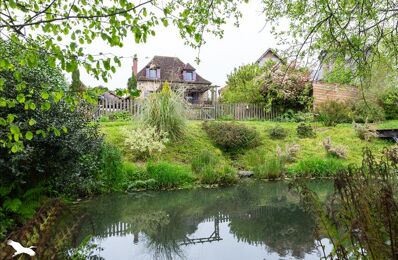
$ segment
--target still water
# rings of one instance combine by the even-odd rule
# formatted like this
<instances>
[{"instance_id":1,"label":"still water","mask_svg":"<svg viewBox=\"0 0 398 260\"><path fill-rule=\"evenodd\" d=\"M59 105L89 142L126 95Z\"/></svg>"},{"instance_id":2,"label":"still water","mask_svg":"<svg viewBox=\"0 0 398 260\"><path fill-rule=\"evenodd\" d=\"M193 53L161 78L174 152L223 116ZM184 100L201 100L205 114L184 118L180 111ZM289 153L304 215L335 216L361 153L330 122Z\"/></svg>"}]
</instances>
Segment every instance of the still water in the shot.
<instances>
[{"instance_id":1,"label":"still water","mask_svg":"<svg viewBox=\"0 0 398 260\"><path fill-rule=\"evenodd\" d=\"M102 196L73 206L70 211L60 222L59 227L68 227L71 234L66 252L75 252L78 247L88 258L95 259L250 259L319 259L320 255L314 235L314 220L301 209L296 195L288 191L288 184L284 182L273 182L265 183L247 181L233 187L216 189L200 189L162 192L145 192L129 194L119 194ZM309 184L324 199L332 188L331 182L314 181ZM322 241L327 244L327 238ZM326 247L330 250L330 245Z\"/></svg>"}]
</instances>

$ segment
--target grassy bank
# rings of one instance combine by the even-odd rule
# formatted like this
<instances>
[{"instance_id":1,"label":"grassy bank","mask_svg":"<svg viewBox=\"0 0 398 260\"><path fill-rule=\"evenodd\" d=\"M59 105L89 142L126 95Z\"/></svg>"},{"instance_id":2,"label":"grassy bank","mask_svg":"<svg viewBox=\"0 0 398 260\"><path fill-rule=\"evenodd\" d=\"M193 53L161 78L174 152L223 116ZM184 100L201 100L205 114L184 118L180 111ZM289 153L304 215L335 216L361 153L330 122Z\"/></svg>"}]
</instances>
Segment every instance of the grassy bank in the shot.
<instances>
[{"instance_id":1,"label":"grassy bank","mask_svg":"<svg viewBox=\"0 0 398 260\"><path fill-rule=\"evenodd\" d=\"M283 149L288 144L298 144L300 149L297 155L297 160L287 164L287 168L293 169L298 167L302 167L307 161L310 164L316 164L320 161L338 161L339 164L347 165L352 163L357 164L361 164L363 148L368 147L376 154L380 154L384 148L393 145L392 142L376 139L371 142L364 141L358 138L351 124L341 124L334 127L324 127L320 124L314 123L313 125L316 131L316 137L302 139L297 136L296 131L297 123L288 123L253 121L239 122L239 123L255 129L259 133L261 140L261 145L255 148L246 150L232 158L213 145L213 144L202 128L202 123L197 121L189 121L184 137L183 135L175 141L168 143L165 150L151 159L189 166L193 160L199 156L203 151L208 151L219 156L222 162L230 165L239 170L252 170L258 163L259 158L266 158L274 156L278 145ZM107 122L101 123L101 130L105 135L107 141L119 148L122 152L124 160L137 165L144 165L146 161L139 161L135 160L124 143L124 138L121 130L125 127L132 129L139 127L139 123L132 121L125 122ZM330 158L322 145L322 141L329 136L331 137L333 144L346 146L347 154L346 159L338 159ZM270 137L268 131L277 125L282 127L286 130L287 134L286 138L282 140L277 140ZM391 128L398 127L398 121L388 121L376 126L379 128ZM322 167L332 167L325 163Z\"/></svg>"}]
</instances>

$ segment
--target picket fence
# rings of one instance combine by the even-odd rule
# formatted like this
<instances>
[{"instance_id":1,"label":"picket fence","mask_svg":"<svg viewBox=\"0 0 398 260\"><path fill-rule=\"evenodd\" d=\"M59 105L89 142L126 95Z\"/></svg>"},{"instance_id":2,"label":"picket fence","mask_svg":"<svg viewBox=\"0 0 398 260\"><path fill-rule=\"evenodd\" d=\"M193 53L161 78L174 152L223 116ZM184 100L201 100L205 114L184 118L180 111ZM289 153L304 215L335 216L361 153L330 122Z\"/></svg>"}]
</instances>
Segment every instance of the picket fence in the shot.
<instances>
[{"instance_id":1,"label":"picket fence","mask_svg":"<svg viewBox=\"0 0 398 260\"><path fill-rule=\"evenodd\" d=\"M191 120L265 120L271 121L278 117L278 113L274 109L268 110L261 104L252 104L238 103L232 104L218 103L216 104L191 104L187 105L187 117ZM97 108L94 113L95 118L117 112L128 112L134 116L139 116L143 111L143 106L142 101L138 101L126 99L105 99L99 101Z\"/></svg>"}]
</instances>

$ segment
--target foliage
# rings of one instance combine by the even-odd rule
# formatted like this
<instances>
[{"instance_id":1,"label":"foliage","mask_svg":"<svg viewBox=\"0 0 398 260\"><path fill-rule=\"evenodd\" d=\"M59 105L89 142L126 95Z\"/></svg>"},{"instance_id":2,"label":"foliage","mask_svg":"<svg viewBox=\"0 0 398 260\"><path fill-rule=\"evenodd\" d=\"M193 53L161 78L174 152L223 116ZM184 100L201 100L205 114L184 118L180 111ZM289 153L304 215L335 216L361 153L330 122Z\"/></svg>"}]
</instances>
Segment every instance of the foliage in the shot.
<instances>
[{"instance_id":1,"label":"foliage","mask_svg":"<svg viewBox=\"0 0 398 260\"><path fill-rule=\"evenodd\" d=\"M396 165L398 165L398 145L396 145L390 148L385 150L384 153L385 157L392 163Z\"/></svg>"},{"instance_id":2,"label":"foliage","mask_svg":"<svg viewBox=\"0 0 398 260\"><path fill-rule=\"evenodd\" d=\"M82 93L84 92L86 87L84 85L81 81L80 78L80 72L78 68L72 72L72 82L69 88L69 90L75 94Z\"/></svg>"},{"instance_id":3,"label":"foliage","mask_svg":"<svg viewBox=\"0 0 398 260\"><path fill-rule=\"evenodd\" d=\"M397 252L398 215L397 200L397 180L396 175L398 166L385 158L377 160L368 148L364 153L363 164L359 167L351 167L334 177L335 191L327 203L321 203L316 194L309 189L304 182L297 182L293 187L302 200L304 207L317 219L318 230L329 238L334 247L328 255L323 254L323 258L354 259L393 259Z\"/></svg>"},{"instance_id":4,"label":"foliage","mask_svg":"<svg viewBox=\"0 0 398 260\"><path fill-rule=\"evenodd\" d=\"M353 125L354 128L357 136L362 140L364 140L370 142L370 141L378 136L376 130L376 128L367 122L366 122L363 124L359 124L354 122Z\"/></svg>"},{"instance_id":5,"label":"foliage","mask_svg":"<svg viewBox=\"0 0 398 260\"><path fill-rule=\"evenodd\" d=\"M346 59L340 56L338 56L333 62L333 64L331 70L327 71L326 72L323 78L324 81L330 83L349 84L353 84L354 82L353 76L353 72Z\"/></svg>"},{"instance_id":6,"label":"foliage","mask_svg":"<svg viewBox=\"0 0 398 260\"><path fill-rule=\"evenodd\" d=\"M257 147L260 143L260 139L259 135L255 129L248 128L242 124L222 122L210 122L208 121L203 123L202 127L215 145L219 147L224 151L228 153L236 153L245 149L250 148Z\"/></svg>"},{"instance_id":7,"label":"foliage","mask_svg":"<svg viewBox=\"0 0 398 260\"><path fill-rule=\"evenodd\" d=\"M385 118L385 114L384 109L373 100L361 100L359 101L354 103L353 108L353 120L356 122L363 123L367 121L370 122L379 122L384 120Z\"/></svg>"},{"instance_id":8,"label":"foliage","mask_svg":"<svg viewBox=\"0 0 398 260\"><path fill-rule=\"evenodd\" d=\"M217 184L225 186L230 185L236 183L236 171L232 168L226 165L222 164L219 157L213 153L205 150L200 153L198 157L194 158L191 163L192 171L199 176L200 182L204 184Z\"/></svg>"},{"instance_id":9,"label":"foliage","mask_svg":"<svg viewBox=\"0 0 398 260\"><path fill-rule=\"evenodd\" d=\"M107 82L110 75L116 72L116 68L121 66L120 58L103 52L95 53L88 52L86 47L98 41L104 42L110 47L123 47L123 41L132 35L136 43L146 42L148 36L155 35L155 28L160 25L166 27L171 23L178 28L181 38L190 46L198 48L204 43L203 35L210 34L221 37L223 33L222 25L227 23L227 18L233 18L237 24L241 14L237 7L244 0L232 1L219 1L215 2L208 0L198 2L190 0L181 1L171 0L166 4L150 0L141 3L137 3L124 0L113 0L105 5L101 2L95 1L78 1L46 0L39 2L32 0L26 0L21 3L17 1L0 2L0 10L7 10L7 14L0 12L0 29L2 33L16 48L18 52L14 53L1 49L0 70L5 73L16 75L12 84L21 86L28 83L21 75L20 67L25 67L31 69L37 66L42 56L49 56L49 68L55 68L58 63L62 70L68 73L75 71L80 67L85 69L87 73ZM18 94L0 100L1 107L9 107L24 99ZM49 87L46 95L53 96L66 95L71 105L74 101L70 93L55 91ZM17 143L23 149L20 142L23 138L15 140L2 139L10 150ZM9 133L14 134L16 128L12 127L13 133L11 131L12 122L4 121L4 125ZM31 88L31 94L40 96L42 89ZM3 89L5 80L1 77L0 89ZM83 95L83 99L90 100L87 96ZM30 109L34 106L39 107L33 102ZM28 97L25 101L32 102ZM8 113L5 118L13 115Z\"/></svg>"},{"instance_id":10,"label":"foliage","mask_svg":"<svg viewBox=\"0 0 398 260\"><path fill-rule=\"evenodd\" d=\"M268 109L275 108L281 111L286 111L290 109L296 111L309 110L312 103L312 86L310 80L308 71L290 66L280 65L276 65L271 61L260 67L256 64L246 65L234 70L228 77L227 86L222 93L222 101L229 103L262 103L266 105Z\"/></svg>"},{"instance_id":11,"label":"foliage","mask_svg":"<svg viewBox=\"0 0 398 260\"><path fill-rule=\"evenodd\" d=\"M222 91L221 98L222 102L231 103L260 103L264 102L263 96L261 94L261 86L257 80L262 73L264 73L267 68L265 67L260 67L256 64L248 64L234 69L234 71L227 76L226 87Z\"/></svg>"},{"instance_id":12,"label":"foliage","mask_svg":"<svg viewBox=\"0 0 398 260\"><path fill-rule=\"evenodd\" d=\"M347 149L343 146L340 145L336 146L332 145L332 141L330 136L323 140L323 145L328 155L332 156L333 157L345 159L347 156Z\"/></svg>"},{"instance_id":13,"label":"foliage","mask_svg":"<svg viewBox=\"0 0 398 260\"><path fill-rule=\"evenodd\" d=\"M167 133L163 132L159 132L153 127L144 127L146 128L141 128L130 130L127 128L122 129L123 133L125 137L125 144L133 154L136 159L144 159L148 158L152 156L156 153L159 153L166 148L166 143L170 141L167 137Z\"/></svg>"},{"instance_id":14,"label":"foliage","mask_svg":"<svg viewBox=\"0 0 398 260\"><path fill-rule=\"evenodd\" d=\"M176 188L185 184L191 183L193 179L189 170L185 167L178 165L166 162L149 162L147 165L147 170L149 177L155 180L157 189L163 189Z\"/></svg>"},{"instance_id":15,"label":"foliage","mask_svg":"<svg viewBox=\"0 0 398 260\"><path fill-rule=\"evenodd\" d=\"M285 148L284 152L282 149L278 144L276 151L277 158L278 158L283 162L295 162L296 160L297 155L300 150L300 145L296 144L287 144L286 143Z\"/></svg>"},{"instance_id":16,"label":"foliage","mask_svg":"<svg viewBox=\"0 0 398 260\"><path fill-rule=\"evenodd\" d=\"M276 117L274 120L274 121L281 122L312 122L314 119L314 115L312 112L308 112L298 111L296 112L291 109L289 109L284 112Z\"/></svg>"},{"instance_id":17,"label":"foliage","mask_svg":"<svg viewBox=\"0 0 398 260\"><path fill-rule=\"evenodd\" d=\"M338 1L315 0L310 2L305 0L263 0L266 21L271 22L273 34L284 44L290 47L289 54L300 59L323 65L333 63L337 60L344 61L352 72L352 79L357 82L363 88L370 87L372 77L374 76L372 72L373 65L385 56L389 57L396 66L398 54L395 49L397 45L398 33L395 29L397 23L395 16L398 11L390 7L389 3L384 1L363 0L355 1L345 1L343 5ZM289 25L283 28L278 24L282 21L288 21ZM336 76L340 78L342 76L337 71ZM345 66L339 66L345 71ZM344 73L343 81L350 81L345 79Z\"/></svg>"},{"instance_id":18,"label":"foliage","mask_svg":"<svg viewBox=\"0 0 398 260\"><path fill-rule=\"evenodd\" d=\"M99 160L100 162L98 179L102 187L103 191L117 191L121 189L124 180L125 170L122 158L121 152L114 146L107 143L104 143L101 148L101 151Z\"/></svg>"},{"instance_id":19,"label":"foliage","mask_svg":"<svg viewBox=\"0 0 398 260\"><path fill-rule=\"evenodd\" d=\"M283 139L287 136L287 132L284 128L279 125L276 126L268 130L268 135L269 133L270 138L279 139Z\"/></svg>"},{"instance_id":20,"label":"foliage","mask_svg":"<svg viewBox=\"0 0 398 260\"><path fill-rule=\"evenodd\" d=\"M391 88L390 88L381 95L381 99L382 107L384 108L386 119L398 119L398 87L393 87Z\"/></svg>"},{"instance_id":21,"label":"foliage","mask_svg":"<svg viewBox=\"0 0 398 260\"><path fill-rule=\"evenodd\" d=\"M142 119L145 124L149 126L155 127L157 131L167 133L170 138L174 140L181 137L184 133L185 128L186 124L185 109L185 102L182 96L182 94L171 91L168 83L165 81L162 91L158 93L154 93L147 98L144 104L143 111Z\"/></svg>"},{"instance_id":22,"label":"foliage","mask_svg":"<svg viewBox=\"0 0 398 260\"><path fill-rule=\"evenodd\" d=\"M266 178L272 180L282 177L285 172L284 162L279 158L277 157L273 157L266 159L263 163L258 165L253 168L254 175L258 178Z\"/></svg>"},{"instance_id":23,"label":"foliage","mask_svg":"<svg viewBox=\"0 0 398 260\"><path fill-rule=\"evenodd\" d=\"M306 177L326 177L333 176L337 174L346 169L345 165L342 161L335 158L329 158L323 159L314 157L316 158L309 158L298 161L298 163L288 168L287 172L291 175L294 175Z\"/></svg>"},{"instance_id":24,"label":"foliage","mask_svg":"<svg viewBox=\"0 0 398 260\"><path fill-rule=\"evenodd\" d=\"M128 112L127 111L123 111L121 112L115 112L111 113L107 116L110 122L111 121L128 121L132 119L132 115Z\"/></svg>"},{"instance_id":25,"label":"foliage","mask_svg":"<svg viewBox=\"0 0 398 260\"><path fill-rule=\"evenodd\" d=\"M269 68L269 70L262 74L259 80L261 87L261 93L268 108L274 108L283 111L290 109L294 111L308 111L311 109L313 100L312 93L312 85L310 77L310 72L306 69L297 67L293 65L277 65L279 66Z\"/></svg>"},{"instance_id":26,"label":"foliage","mask_svg":"<svg viewBox=\"0 0 398 260\"><path fill-rule=\"evenodd\" d=\"M316 136L316 134L312 126L309 124L303 122L299 124L298 123L296 130L297 134L299 138L312 138Z\"/></svg>"},{"instance_id":27,"label":"foliage","mask_svg":"<svg viewBox=\"0 0 398 260\"><path fill-rule=\"evenodd\" d=\"M328 101L321 104L317 107L316 112L317 116L316 117L317 121L322 122L323 125L328 126L334 126L341 123L347 123L351 122L351 113L352 113L350 104L344 102L334 101Z\"/></svg>"},{"instance_id":28,"label":"foliage","mask_svg":"<svg viewBox=\"0 0 398 260\"><path fill-rule=\"evenodd\" d=\"M134 73L133 72L131 76L128 80L127 85L128 95L129 93L130 97L136 97L140 95L140 90L137 89L137 81L136 77Z\"/></svg>"}]
</instances>

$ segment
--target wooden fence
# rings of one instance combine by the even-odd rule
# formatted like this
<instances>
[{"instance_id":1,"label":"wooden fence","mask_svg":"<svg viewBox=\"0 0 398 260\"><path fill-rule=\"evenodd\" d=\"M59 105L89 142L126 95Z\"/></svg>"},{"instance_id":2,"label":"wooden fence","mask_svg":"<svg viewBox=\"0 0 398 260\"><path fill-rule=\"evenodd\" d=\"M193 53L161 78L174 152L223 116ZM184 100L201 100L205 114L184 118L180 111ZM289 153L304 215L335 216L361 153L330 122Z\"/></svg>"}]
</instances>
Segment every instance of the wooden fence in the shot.
<instances>
[{"instance_id":1,"label":"wooden fence","mask_svg":"<svg viewBox=\"0 0 398 260\"><path fill-rule=\"evenodd\" d=\"M245 104L241 103L237 104L230 104L218 103L214 105L204 104L203 105L191 104L187 106L187 111L188 119L193 120L267 120L272 121L279 115L274 109L266 110L261 104ZM115 99L109 100L100 100L94 116L97 118L104 115L108 115L115 112L121 112L125 111L134 116L140 116L143 110L142 101L133 101L128 99L122 100Z\"/></svg>"}]
</instances>

